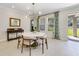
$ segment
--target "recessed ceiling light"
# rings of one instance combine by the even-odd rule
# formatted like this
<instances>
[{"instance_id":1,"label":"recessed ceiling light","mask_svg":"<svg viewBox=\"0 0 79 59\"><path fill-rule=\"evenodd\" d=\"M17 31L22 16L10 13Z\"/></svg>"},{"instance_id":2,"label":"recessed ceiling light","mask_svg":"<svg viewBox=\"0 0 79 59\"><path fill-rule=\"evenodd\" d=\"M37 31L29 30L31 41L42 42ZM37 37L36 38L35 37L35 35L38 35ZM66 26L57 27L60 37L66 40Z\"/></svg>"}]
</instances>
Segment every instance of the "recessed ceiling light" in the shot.
<instances>
[{"instance_id":1,"label":"recessed ceiling light","mask_svg":"<svg viewBox=\"0 0 79 59\"><path fill-rule=\"evenodd\" d=\"M39 11L39 15L43 14L41 13L43 12Z\"/></svg>"},{"instance_id":2,"label":"recessed ceiling light","mask_svg":"<svg viewBox=\"0 0 79 59\"><path fill-rule=\"evenodd\" d=\"M28 14L31 14L30 10L29 12L28 10Z\"/></svg>"},{"instance_id":3,"label":"recessed ceiling light","mask_svg":"<svg viewBox=\"0 0 79 59\"><path fill-rule=\"evenodd\" d=\"M27 11L28 10L31 8L27 7Z\"/></svg>"},{"instance_id":4,"label":"recessed ceiling light","mask_svg":"<svg viewBox=\"0 0 79 59\"><path fill-rule=\"evenodd\" d=\"M13 6L12 4L12 8L15 8L14 4Z\"/></svg>"},{"instance_id":5,"label":"recessed ceiling light","mask_svg":"<svg viewBox=\"0 0 79 59\"><path fill-rule=\"evenodd\" d=\"M29 16L26 15L25 17L27 18Z\"/></svg>"}]
</instances>

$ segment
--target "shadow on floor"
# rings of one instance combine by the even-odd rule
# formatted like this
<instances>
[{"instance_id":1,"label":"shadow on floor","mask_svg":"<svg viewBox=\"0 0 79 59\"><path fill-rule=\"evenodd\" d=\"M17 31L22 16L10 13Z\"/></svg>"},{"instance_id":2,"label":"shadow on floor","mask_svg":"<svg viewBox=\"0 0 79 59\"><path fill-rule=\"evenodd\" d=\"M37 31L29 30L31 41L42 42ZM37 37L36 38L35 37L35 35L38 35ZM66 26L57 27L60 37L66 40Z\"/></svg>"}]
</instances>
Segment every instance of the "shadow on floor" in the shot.
<instances>
[{"instance_id":1,"label":"shadow on floor","mask_svg":"<svg viewBox=\"0 0 79 59\"><path fill-rule=\"evenodd\" d=\"M77 37L72 36L68 36L68 40L79 42L79 38Z\"/></svg>"}]
</instances>

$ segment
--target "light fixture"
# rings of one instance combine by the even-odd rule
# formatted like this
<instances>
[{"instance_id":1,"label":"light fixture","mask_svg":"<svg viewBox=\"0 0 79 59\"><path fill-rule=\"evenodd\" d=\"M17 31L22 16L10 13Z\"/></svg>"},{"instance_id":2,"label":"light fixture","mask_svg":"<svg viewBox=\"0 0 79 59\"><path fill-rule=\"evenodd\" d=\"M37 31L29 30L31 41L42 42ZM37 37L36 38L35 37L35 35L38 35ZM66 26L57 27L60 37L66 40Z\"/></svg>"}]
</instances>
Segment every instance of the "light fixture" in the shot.
<instances>
[{"instance_id":1,"label":"light fixture","mask_svg":"<svg viewBox=\"0 0 79 59\"><path fill-rule=\"evenodd\" d=\"M34 16L34 4L33 2L31 6L33 6L31 8L27 7L26 9L27 11L26 10L27 16L32 17Z\"/></svg>"},{"instance_id":2,"label":"light fixture","mask_svg":"<svg viewBox=\"0 0 79 59\"><path fill-rule=\"evenodd\" d=\"M35 7L34 8L35 4L36 3L32 3L33 9L33 20L35 16L35 11L34 13Z\"/></svg>"},{"instance_id":3,"label":"light fixture","mask_svg":"<svg viewBox=\"0 0 79 59\"><path fill-rule=\"evenodd\" d=\"M38 9L35 4L36 3L32 3L33 9L33 16L35 17L36 15L36 17L42 14L42 12L38 10L37 9ZM36 8L36 9L35 9L35 8Z\"/></svg>"},{"instance_id":4,"label":"light fixture","mask_svg":"<svg viewBox=\"0 0 79 59\"><path fill-rule=\"evenodd\" d=\"M27 12L26 10L28 16L32 19L36 19L38 16L42 14L42 12L38 10L37 5L35 3L31 3L31 6L30 6L26 8ZM30 7L31 7L31 8L30 9Z\"/></svg>"}]
</instances>

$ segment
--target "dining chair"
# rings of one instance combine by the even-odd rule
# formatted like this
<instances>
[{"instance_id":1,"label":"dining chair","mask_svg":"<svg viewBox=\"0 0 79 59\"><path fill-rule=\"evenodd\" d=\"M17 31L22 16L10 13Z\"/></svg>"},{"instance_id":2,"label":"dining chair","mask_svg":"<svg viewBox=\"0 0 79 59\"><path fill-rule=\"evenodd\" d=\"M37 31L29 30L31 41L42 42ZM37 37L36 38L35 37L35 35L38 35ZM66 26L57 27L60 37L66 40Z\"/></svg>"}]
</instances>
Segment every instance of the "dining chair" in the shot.
<instances>
[{"instance_id":1,"label":"dining chair","mask_svg":"<svg viewBox=\"0 0 79 59\"><path fill-rule=\"evenodd\" d=\"M17 41L18 39L17 47L18 49L21 45L22 41L22 35L20 36L18 36Z\"/></svg>"},{"instance_id":2,"label":"dining chair","mask_svg":"<svg viewBox=\"0 0 79 59\"><path fill-rule=\"evenodd\" d=\"M18 40L17 48L19 48L20 45L21 47L21 53L23 53L23 50L24 46L28 46L29 50L29 54L31 57L31 48L33 43L36 42L38 41L36 40L41 40L42 44L41 43L42 47L42 55L44 52L44 42L46 45L47 50L48 48L48 46L47 37L37 37L35 38L31 37L33 38L29 37L24 37L23 35L19 37ZM24 43L28 41L28 44Z\"/></svg>"},{"instance_id":3,"label":"dining chair","mask_svg":"<svg viewBox=\"0 0 79 59\"><path fill-rule=\"evenodd\" d=\"M47 38L41 37L36 37L36 38L41 40L42 42L42 55L44 52L44 42L46 45L47 50L48 49L48 45Z\"/></svg>"},{"instance_id":4,"label":"dining chair","mask_svg":"<svg viewBox=\"0 0 79 59\"><path fill-rule=\"evenodd\" d=\"M23 52L23 48L25 45L28 46L29 50L29 54L31 57L31 48L33 43L36 42L36 38L31 37L33 38L27 37L22 36L22 43L21 50L21 54ZM25 41L28 41L28 44L25 43Z\"/></svg>"}]
</instances>

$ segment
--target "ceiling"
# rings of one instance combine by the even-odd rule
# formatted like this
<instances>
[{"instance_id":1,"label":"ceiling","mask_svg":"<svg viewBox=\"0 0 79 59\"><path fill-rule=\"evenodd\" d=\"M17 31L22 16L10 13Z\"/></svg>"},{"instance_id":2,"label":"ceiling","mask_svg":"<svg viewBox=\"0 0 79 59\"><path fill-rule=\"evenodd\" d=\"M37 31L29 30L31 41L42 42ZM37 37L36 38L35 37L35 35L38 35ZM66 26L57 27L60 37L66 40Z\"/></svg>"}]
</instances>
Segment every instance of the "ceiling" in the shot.
<instances>
[{"instance_id":1,"label":"ceiling","mask_svg":"<svg viewBox=\"0 0 79 59\"><path fill-rule=\"evenodd\" d=\"M14 8L14 9L20 10L20 11L26 12L27 14L33 15L33 12L34 12L35 14L44 15L44 14L47 14L58 10L63 8L65 8L76 4L75 3L35 3L35 5L33 6L32 3L0 3L0 6L3 6L3 7ZM34 10L34 11L33 11Z\"/></svg>"}]
</instances>

